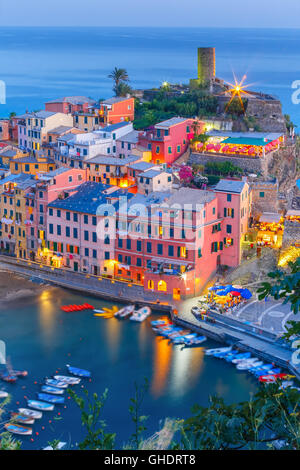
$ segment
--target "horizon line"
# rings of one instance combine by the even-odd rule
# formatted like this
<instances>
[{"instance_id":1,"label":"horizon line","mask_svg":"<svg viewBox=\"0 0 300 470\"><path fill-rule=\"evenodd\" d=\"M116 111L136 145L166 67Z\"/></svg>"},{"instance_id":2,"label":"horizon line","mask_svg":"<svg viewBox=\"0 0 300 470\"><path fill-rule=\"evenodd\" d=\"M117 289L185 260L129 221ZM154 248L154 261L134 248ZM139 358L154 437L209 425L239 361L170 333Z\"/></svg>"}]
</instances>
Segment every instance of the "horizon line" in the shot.
<instances>
[{"instance_id":1,"label":"horizon line","mask_svg":"<svg viewBox=\"0 0 300 470\"><path fill-rule=\"evenodd\" d=\"M170 29L174 28L179 29L254 29L277 30L282 30L286 29L295 30L299 30L300 27L292 26L278 26L274 27L264 26L204 26L195 26L185 25L187 26L177 25L172 26L164 25L74 25L35 25L23 25L19 24L3 25L0 22L0 28L136 28L140 29L149 28L157 28Z\"/></svg>"}]
</instances>

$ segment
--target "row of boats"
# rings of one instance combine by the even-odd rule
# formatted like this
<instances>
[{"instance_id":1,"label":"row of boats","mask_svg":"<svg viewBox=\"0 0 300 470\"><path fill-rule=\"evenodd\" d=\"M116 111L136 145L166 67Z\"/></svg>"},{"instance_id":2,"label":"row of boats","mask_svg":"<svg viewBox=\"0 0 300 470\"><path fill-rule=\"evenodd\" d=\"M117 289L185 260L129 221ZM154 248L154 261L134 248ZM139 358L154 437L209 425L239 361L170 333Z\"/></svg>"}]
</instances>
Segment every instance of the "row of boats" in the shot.
<instances>
[{"instance_id":1,"label":"row of boats","mask_svg":"<svg viewBox=\"0 0 300 470\"><path fill-rule=\"evenodd\" d=\"M136 309L135 305L128 305L120 309L113 309L109 310L104 308L100 310L94 310L94 315L108 318L115 317L120 319L124 319L129 318L131 321L142 322L149 316L151 315L151 311L150 307L146 306Z\"/></svg>"},{"instance_id":2,"label":"row of boats","mask_svg":"<svg viewBox=\"0 0 300 470\"><path fill-rule=\"evenodd\" d=\"M286 380L295 377L286 373L282 373L280 368L275 367L275 365L271 363L265 363L256 357L252 357L250 352L242 352L230 346L226 347L213 349L208 349L204 352L207 356L211 356L225 360L227 362L231 362L239 370L251 372L261 383L275 383L278 379L283 380L281 387L283 388L290 387L299 391L300 391L300 388L294 386L293 380Z\"/></svg>"},{"instance_id":3,"label":"row of boats","mask_svg":"<svg viewBox=\"0 0 300 470\"><path fill-rule=\"evenodd\" d=\"M54 375L53 378L46 378L44 383L41 387L41 391L37 393L37 399L27 399L28 408L19 408L17 412L12 412L10 422L4 424L4 428L9 432L14 434L26 436L32 435L33 430L29 425L33 425L36 419L42 419L43 412L49 412L54 410L55 405L61 405L65 403L64 393L69 386L73 386L79 384L82 378L91 378L91 372L83 369L67 365L67 370L74 376Z\"/></svg>"},{"instance_id":4,"label":"row of boats","mask_svg":"<svg viewBox=\"0 0 300 470\"><path fill-rule=\"evenodd\" d=\"M189 347L200 346L207 338L204 336L200 336L196 333L193 333L189 330L184 329L176 326L168 320L161 318L162 319L155 320L151 322L152 328L155 333L160 336L167 339L175 345L181 345L185 347Z\"/></svg>"}]
</instances>

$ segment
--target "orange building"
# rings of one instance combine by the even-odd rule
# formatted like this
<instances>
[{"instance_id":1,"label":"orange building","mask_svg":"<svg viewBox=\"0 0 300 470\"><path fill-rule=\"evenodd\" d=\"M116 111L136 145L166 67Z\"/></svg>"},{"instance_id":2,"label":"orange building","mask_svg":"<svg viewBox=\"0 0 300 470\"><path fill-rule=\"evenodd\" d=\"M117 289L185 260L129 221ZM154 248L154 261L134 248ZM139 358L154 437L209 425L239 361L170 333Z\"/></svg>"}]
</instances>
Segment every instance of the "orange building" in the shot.
<instances>
[{"instance_id":1,"label":"orange building","mask_svg":"<svg viewBox=\"0 0 300 470\"><path fill-rule=\"evenodd\" d=\"M128 97L114 97L101 102L98 110L100 118L100 124L105 126L109 124L115 124L124 121L134 121L134 98Z\"/></svg>"}]
</instances>

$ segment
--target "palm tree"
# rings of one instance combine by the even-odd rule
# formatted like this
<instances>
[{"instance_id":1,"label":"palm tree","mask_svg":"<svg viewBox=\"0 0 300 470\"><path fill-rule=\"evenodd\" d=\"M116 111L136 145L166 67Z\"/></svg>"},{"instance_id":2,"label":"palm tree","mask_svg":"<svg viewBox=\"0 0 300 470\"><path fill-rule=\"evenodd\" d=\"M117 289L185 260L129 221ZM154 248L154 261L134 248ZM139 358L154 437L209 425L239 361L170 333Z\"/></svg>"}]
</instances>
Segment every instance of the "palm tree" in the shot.
<instances>
[{"instance_id":1,"label":"palm tree","mask_svg":"<svg viewBox=\"0 0 300 470\"><path fill-rule=\"evenodd\" d=\"M110 78L113 80L114 84L114 89L116 90L121 82L128 82L129 80L128 74L125 68L119 68L115 67L112 72L108 75L108 78Z\"/></svg>"}]
</instances>

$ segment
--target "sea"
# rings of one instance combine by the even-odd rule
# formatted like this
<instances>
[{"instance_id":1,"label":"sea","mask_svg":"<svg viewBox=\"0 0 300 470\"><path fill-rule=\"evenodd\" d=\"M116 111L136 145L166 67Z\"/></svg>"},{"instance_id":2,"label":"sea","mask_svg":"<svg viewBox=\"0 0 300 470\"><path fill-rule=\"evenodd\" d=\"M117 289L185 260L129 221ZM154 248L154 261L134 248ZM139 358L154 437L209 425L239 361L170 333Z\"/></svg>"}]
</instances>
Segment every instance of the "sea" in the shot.
<instances>
[{"instance_id":1,"label":"sea","mask_svg":"<svg viewBox=\"0 0 300 470\"><path fill-rule=\"evenodd\" d=\"M108 75L114 67L121 67L126 69L130 78L130 85L134 88L148 88L160 86L162 82L188 83L189 79L197 77L197 48L211 46L216 48L216 75L230 83L234 83L234 76L239 82L246 74L245 84L252 89L272 94L282 101L284 113L289 114L296 125L300 126L300 106L297 102L300 76L300 29L250 29L210 28L88 27L0 27L0 79L6 83L6 104L0 104L0 116L5 117L11 112L22 113L26 111L42 109L46 101L69 95L85 95L96 99L107 98L112 95L112 83Z\"/></svg>"},{"instance_id":2,"label":"sea","mask_svg":"<svg viewBox=\"0 0 300 470\"><path fill-rule=\"evenodd\" d=\"M250 373L238 371L231 363L204 355L204 347L181 349L181 346L173 346L153 333L150 322L164 315L153 313L143 324L127 320L109 319L95 316L91 310L71 313L66 313L61 310L62 305L89 303L98 309L112 308L113 304L98 298L89 297L59 288L50 287L30 297L0 304L0 339L6 343L6 353L13 368L28 371L28 377L19 378L16 384L6 384L0 381L0 390L4 389L11 394L11 402L6 406L7 413L1 416L0 433L11 412L27 406L27 399L36 399L46 378L56 374L69 376L66 364L86 369L92 372L92 379L83 379L80 385L73 387L79 397L85 397L84 390L88 391L89 399L93 401L93 393L97 393L99 398L107 388L108 396L100 416L107 424L106 432L116 433L116 447L120 449L127 444L135 428L129 414L130 399L135 396L135 383L140 391L146 379L149 383L139 412L147 417L145 437L149 437L161 428L166 418L186 418L190 416L193 404L208 406L211 395L222 397L226 403L237 403L250 398L258 389L258 382ZM85 430L82 426L80 410L67 392L64 405L56 405L53 412L44 412L42 419L35 422L32 436L21 437L22 449L41 449L56 438L67 443L67 449L78 449L78 444L85 438ZM208 348L220 347L219 343L208 340L202 345Z\"/></svg>"}]
</instances>

